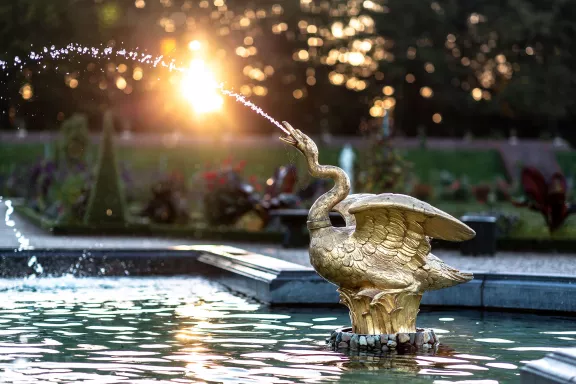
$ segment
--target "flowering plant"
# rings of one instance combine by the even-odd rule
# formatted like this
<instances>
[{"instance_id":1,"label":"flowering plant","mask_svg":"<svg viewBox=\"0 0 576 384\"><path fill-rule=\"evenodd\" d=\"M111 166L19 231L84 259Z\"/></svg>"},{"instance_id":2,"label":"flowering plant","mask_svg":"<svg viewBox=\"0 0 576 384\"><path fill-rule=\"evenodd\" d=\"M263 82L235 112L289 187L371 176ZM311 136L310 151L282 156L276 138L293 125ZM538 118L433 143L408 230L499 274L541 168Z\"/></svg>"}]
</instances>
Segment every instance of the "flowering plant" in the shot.
<instances>
[{"instance_id":1,"label":"flowering plant","mask_svg":"<svg viewBox=\"0 0 576 384\"><path fill-rule=\"evenodd\" d=\"M205 186L204 195L204 215L209 225L232 225L242 216L257 207L259 199L259 195L256 189L263 189L258 184L255 177L250 177L251 183L244 181L242 175L246 162L241 161L234 164L230 157L222 162L218 168L214 168L210 165L207 166L207 170L202 173L202 178Z\"/></svg>"},{"instance_id":2,"label":"flowering plant","mask_svg":"<svg viewBox=\"0 0 576 384\"><path fill-rule=\"evenodd\" d=\"M316 181L300 191L295 191L297 180L297 171L295 165L282 166L277 168L273 176L267 179L265 184L260 182L256 176L250 176L246 182L243 176L243 172L246 164L245 160L234 163L231 159L227 159L217 168L209 167L201 174L205 186L204 199L204 211L207 222L211 225L233 225L239 222L240 218L250 213L254 220L258 221L258 225L250 226L263 228L268 224L270 219L269 210L284 208L294 208L302 205L303 200L317 197L318 193L326 189L324 183Z\"/></svg>"},{"instance_id":3,"label":"flowering plant","mask_svg":"<svg viewBox=\"0 0 576 384\"><path fill-rule=\"evenodd\" d=\"M167 176L162 178L152 186L152 196L141 215L148 217L153 223L172 224L178 223L183 224L189 220L188 207L188 190L184 176L180 171L174 171Z\"/></svg>"}]
</instances>

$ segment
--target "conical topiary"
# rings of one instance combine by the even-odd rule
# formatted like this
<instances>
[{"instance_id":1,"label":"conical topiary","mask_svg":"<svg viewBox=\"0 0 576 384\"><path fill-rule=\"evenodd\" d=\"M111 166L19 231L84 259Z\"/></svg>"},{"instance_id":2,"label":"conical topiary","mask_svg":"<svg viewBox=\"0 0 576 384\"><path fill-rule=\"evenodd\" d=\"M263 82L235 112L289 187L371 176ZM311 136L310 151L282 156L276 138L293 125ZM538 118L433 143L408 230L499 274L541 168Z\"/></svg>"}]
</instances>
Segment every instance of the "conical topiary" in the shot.
<instances>
[{"instance_id":1,"label":"conical topiary","mask_svg":"<svg viewBox=\"0 0 576 384\"><path fill-rule=\"evenodd\" d=\"M100 145L100 151L96 169L95 180L91 191L84 223L97 226L104 224L124 224L126 221L126 213L123 189L116 161L116 157L113 140L114 136L113 117L111 113L107 112L104 116L102 137Z\"/></svg>"}]
</instances>

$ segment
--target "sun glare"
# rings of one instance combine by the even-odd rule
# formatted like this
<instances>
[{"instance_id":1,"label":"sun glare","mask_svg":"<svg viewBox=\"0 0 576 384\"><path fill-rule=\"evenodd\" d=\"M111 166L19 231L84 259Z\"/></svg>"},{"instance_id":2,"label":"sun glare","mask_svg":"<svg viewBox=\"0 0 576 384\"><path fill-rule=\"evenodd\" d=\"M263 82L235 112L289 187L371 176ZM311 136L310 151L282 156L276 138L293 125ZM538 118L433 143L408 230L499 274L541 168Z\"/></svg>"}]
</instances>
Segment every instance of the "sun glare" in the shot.
<instances>
[{"instance_id":1,"label":"sun glare","mask_svg":"<svg viewBox=\"0 0 576 384\"><path fill-rule=\"evenodd\" d=\"M193 59L181 83L181 90L184 97L192 106L196 113L207 113L219 111L223 105L223 99L218 90L218 84L212 71L208 68L203 60L199 59Z\"/></svg>"}]
</instances>

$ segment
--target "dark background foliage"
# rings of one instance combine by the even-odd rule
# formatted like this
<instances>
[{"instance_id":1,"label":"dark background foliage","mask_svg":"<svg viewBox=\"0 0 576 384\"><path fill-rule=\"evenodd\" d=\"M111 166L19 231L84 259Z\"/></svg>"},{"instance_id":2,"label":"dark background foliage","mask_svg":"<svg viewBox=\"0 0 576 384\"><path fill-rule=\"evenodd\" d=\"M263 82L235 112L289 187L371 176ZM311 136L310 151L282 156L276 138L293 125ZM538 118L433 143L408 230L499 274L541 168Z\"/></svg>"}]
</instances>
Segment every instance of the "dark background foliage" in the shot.
<instances>
[{"instance_id":1,"label":"dark background foliage","mask_svg":"<svg viewBox=\"0 0 576 384\"><path fill-rule=\"evenodd\" d=\"M576 79L575 45L576 3L563 0L473 0L469 1L441 0L292 1L288 2L254 1L140 0L136 1L104 0L20 0L0 2L0 58L10 63L3 72L0 104L2 129L12 129L25 123L27 130L51 129L74 112L85 112L92 117L91 128L102 127L97 116L110 107L123 113L134 131L163 131L208 123L173 111L179 106L163 97L170 89L167 72L145 68L145 79L153 77L163 80L159 86L151 87L128 78L131 91L128 95L113 86L115 77L106 70L107 62L84 57L19 66L12 65L15 57L26 58L30 52L51 45L62 47L73 42L89 45L137 48L155 55L163 52L167 39L173 43L167 54L184 61L189 57L188 42L196 38L207 43L207 53L223 66L226 84L232 88L263 86L267 91L265 96L251 96L252 100L278 119L287 119L311 132L329 131L333 134L356 134L361 118L379 117L371 108L392 98L395 130L414 136L424 126L430 136L506 136L513 130L523 137L551 136L560 133L574 143L574 108L576 100L571 91ZM241 106L231 102L226 104L226 113L241 123L243 132L269 133L269 124ZM361 65L330 56L355 52L363 41L371 42L370 50L361 53L367 58ZM246 66L261 69L271 65L275 72L261 80L247 75ZM24 83L32 86L35 94L29 101L19 94ZM256 53L244 58L235 53L238 47L256 47ZM334 85L335 74L344 76L342 85ZM423 86L433 91L432 97L423 97ZM442 123L435 123L432 118L436 113L442 116ZM393 94L383 95L385 85L393 88ZM75 89L69 86L70 79L79 80ZM304 60L297 58L300 50L306 51ZM344 34L339 36L337 23L341 23ZM353 35L346 36L346 28L354 28ZM101 90L102 82L110 85Z\"/></svg>"}]
</instances>

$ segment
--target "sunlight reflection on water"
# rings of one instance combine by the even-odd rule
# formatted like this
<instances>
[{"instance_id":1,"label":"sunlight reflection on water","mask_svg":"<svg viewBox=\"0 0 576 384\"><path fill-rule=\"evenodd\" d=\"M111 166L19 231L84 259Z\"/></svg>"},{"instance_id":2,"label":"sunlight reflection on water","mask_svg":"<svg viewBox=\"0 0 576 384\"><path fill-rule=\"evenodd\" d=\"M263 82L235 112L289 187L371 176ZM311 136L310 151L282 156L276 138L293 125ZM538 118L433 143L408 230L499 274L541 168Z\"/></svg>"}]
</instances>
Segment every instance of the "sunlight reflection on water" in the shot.
<instances>
[{"instance_id":1,"label":"sunlight reflection on water","mask_svg":"<svg viewBox=\"0 0 576 384\"><path fill-rule=\"evenodd\" d=\"M548 350L571 345L570 341L558 339L557 334L573 334L572 319L546 318L547 332L534 332L544 319L535 316L491 314L472 311L450 312L424 312L419 317L419 323L438 328L442 345L437 353L417 356L385 356L347 355L327 350L325 343L329 330L349 322L348 313L341 309L290 309L268 308L229 293L216 284L200 278L134 278L78 279L67 277L55 279L18 280L0 280L0 381L8 383L30 383L91 381L101 383L143 383L148 381L177 383L198 382L254 383L381 382L384 376L397 379L406 378L410 382L437 383L471 380L488 383L516 379L523 361L538 359Z\"/></svg>"}]
</instances>

